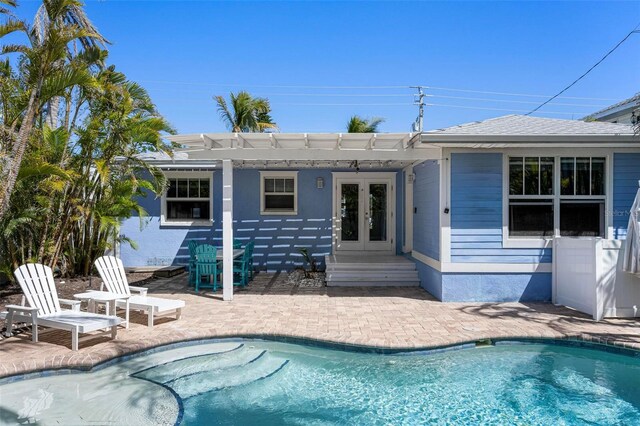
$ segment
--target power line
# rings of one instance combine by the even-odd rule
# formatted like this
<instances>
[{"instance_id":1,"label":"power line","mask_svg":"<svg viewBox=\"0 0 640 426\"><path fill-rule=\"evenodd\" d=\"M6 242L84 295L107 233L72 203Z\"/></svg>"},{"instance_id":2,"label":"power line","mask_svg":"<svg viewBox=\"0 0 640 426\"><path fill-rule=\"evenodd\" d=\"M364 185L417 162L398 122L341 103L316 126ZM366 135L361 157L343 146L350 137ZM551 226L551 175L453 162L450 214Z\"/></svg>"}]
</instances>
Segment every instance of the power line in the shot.
<instances>
[{"instance_id":1,"label":"power line","mask_svg":"<svg viewBox=\"0 0 640 426\"><path fill-rule=\"evenodd\" d=\"M414 105L410 102L400 103L297 103L277 102L275 103L271 103L271 105L290 106L407 106Z\"/></svg>"},{"instance_id":2,"label":"power line","mask_svg":"<svg viewBox=\"0 0 640 426\"><path fill-rule=\"evenodd\" d=\"M619 47L632 35L640 32L637 28L640 27L640 24L639 24L631 31L620 41L610 50L597 62L585 72L571 83L555 95L551 97L547 100L526 114L524 115L529 115L537 111L558 97L576 84L587 75L600 64Z\"/></svg>"},{"instance_id":3,"label":"power line","mask_svg":"<svg viewBox=\"0 0 640 426\"><path fill-rule=\"evenodd\" d=\"M327 97L348 98L406 98L410 96L414 97L417 95L408 93L402 94L376 94L366 93L368 94L358 93L353 94L347 93L263 93L257 92L255 96L270 98L279 97L304 97L308 98L319 97L323 98ZM474 97L454 96L450 95L430 94L425 93L423 97L434 98L464 100L478 102L529 104L533 104L537 105L539 101L533 101L510 99L502 99L492 98ZM559 106L579 107L602 108L606 106L602 104L591 104L567 103L554 102L554 105ZM180 93L198 93L209 98L209 94L204 94L200 91L189 91L181 90Z\"/></svg>"},{"instance_id":4,"label":"power line","mask_svg":"<svg viewBox=\"0 0 640 426\"><path fill-rule=\"evenodd\" d=\"M507 96L532 97L543 98L547 98L552 95L527 94L519 93L503 92L489 91L477 90L463 89L440 87L431 86L427 86L428 89L433 90L437 90L469 93L488 94ZM564 96L566 97L559 97L563 99L588 100L615 101L619 99L613 98L604 98L582 97L574 97Z\"/></svg>"},{"instance_id":5,"label":"power line","mask_svg":"<svg viewBox=\"0 0 640 426\"><path fill-rule=\"evenodd\" d=\"M465 97L442 95L436 95L430 94L429 97L436 98L455 99L476 101L497 102L511 103L528 104L539 104L535 101L514 100L504 99L480 98L474 97ZM554 103L555 106L571 106L580 107L601 108L605 106L601 104L597 105L589 104L562 103Z\"/></svg>"},{"instance_id":6,"label":"power line","mask_svg":"<svg viewBox=\"0 0 640 426\"><path fill-rule=\"evenodd\" d=\"M452 108L475 109L480 110L501 111L514 113L517 112L525 112L529 110L524 110L503 108L481 107L468 106L447 104L438 104L430 103L426 106L447 107ZM574 115L585 115L589 113L581 112L571 112L549 111L542 111L537 114L551 114Z\"/></svg>"},{"instance_id":7,"label":"power line","mask_svg":"<svg viewBox=\"0 0 640 426\"><path fill-rule=\"evenodd\" d=\"M415 105L415 103L337 103L286 103L277 103L273 105L282 106L408 106ZM424 103L424 106L433 107L460 108L465 109L499 111L515 113L518 112L527 112L528 110L504 108L498 108L474 106L457 105L451 104L428 103ZM583 112L540 111L539 114L551 114L574 115L585 115L589 113Z\"/></svg>"},{"instance_id":8,"label":"power line","mask_svg":"<svg viewBox=\"0 0 640 426\"><path fill-rule=\"evenodd\" d=\"M166 84L177 84L202 86L225 87L242 87L265 88L310 89L354 89L352 90L361 89L405 89L410 87L408 85L382 86L334 86L312 85L266 85L244 84L231 84L213 83L191 82L176 81L154 80L135 80L139 82Z\"/></svg>"},{"instance_id":9,"label":"power line","mask_svg":"<svg viewBox=\"0 0 640 426\"><path fill-rule=\"evenodd\" d=\"M158 80L135 80L141 83L182 85L220 87L265 88L301 89L330 90L369 90L406 89L412 88L408 85L388 86L347 86L315 85L258 85L230 83L232 84L195 82ZM547 98L551 95L533 94L479 90L456 88L422 85L424 89L434 90L495 95L524 97ZM563 99L586 100L615 101L619 99L615 98L577 97L564 96L559 98ZM405 94L400 95L393 94L392 96L405 96ZM406 94L408 96L414 96L411 94ZM315 94L319 96L322 94Z\"/></svg>"}]
</instances>

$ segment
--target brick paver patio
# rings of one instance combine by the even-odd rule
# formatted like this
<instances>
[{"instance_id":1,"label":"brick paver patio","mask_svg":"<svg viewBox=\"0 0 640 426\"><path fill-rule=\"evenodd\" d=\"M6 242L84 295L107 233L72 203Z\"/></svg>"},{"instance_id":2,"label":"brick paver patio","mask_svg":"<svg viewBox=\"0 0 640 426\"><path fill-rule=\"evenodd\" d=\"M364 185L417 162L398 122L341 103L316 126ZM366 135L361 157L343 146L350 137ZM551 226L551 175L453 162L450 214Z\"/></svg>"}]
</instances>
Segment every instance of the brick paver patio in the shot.
<instances>
[{"instance_id":1,"label":"brick paver patio","mask_svg":"<svg viewBox=\"0 0 640 426\"><path fill-rule=\"evenodd\" d=\"M187 305L179 322L172 318L160 319L152 331L146 327L146 318L132 313L131 329L121 329L115 342L100 337L81 343L79 352L70 351L70 333L55 331L42 333L40 343L34 344L27 333L0 341L0 377L31 371L52 368L77 367L86 368L117 356L172 342L211 337L252 336L281 336L312 339L354 345L409 349L438 347L491 338L573 338L640 349L640 319L618 319L595 322L587 316L568 309L547 304L501 303L440 303L421 288L306 288L288 285L282 276L262 274L245 290L237 289L233 302L222 302L220 289L216 294L209 292L195 293L187 288L185 274L177 277L157 280L149 284L150 292L156 295L184 299Z\"/></svg>"}]
</instances>

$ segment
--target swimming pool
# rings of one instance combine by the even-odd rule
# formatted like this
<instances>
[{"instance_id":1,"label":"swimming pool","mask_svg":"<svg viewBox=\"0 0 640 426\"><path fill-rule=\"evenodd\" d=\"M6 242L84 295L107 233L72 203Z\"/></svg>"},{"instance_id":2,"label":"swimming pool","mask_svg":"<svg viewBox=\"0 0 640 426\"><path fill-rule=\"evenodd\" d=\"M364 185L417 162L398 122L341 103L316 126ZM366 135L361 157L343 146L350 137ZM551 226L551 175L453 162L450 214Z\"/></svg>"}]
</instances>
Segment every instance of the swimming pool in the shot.
<instances>
[{"instance_id":1,"label":"swimming pool","mask_svg":"<svg viewBox=\"0 0 640 426\"><path fill-rule=\"evenodd\" d=\"M342 351L301 345L257 340L237 340L191 345L131 358L91 372L41 377L0 384L0 422L5 424L35 422L42 424L245 424L426 424L640 424L640 358L597 350L548 344L511 344L425 354L415 353L388 355Z\"/></svg>"}]
</instances>

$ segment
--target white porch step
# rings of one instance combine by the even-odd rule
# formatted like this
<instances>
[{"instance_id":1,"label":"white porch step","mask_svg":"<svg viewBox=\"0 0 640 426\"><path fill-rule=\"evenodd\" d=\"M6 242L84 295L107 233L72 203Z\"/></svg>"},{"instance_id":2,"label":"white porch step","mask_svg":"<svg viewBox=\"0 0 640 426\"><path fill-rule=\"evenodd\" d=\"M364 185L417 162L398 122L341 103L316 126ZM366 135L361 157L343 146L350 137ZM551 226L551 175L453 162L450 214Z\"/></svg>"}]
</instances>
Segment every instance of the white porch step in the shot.
<instances>
[{"instance_id":1,"label":"white porch step","mask_svg":"<svg viewBox=\"0 0 640 426\"><path fill-rule=\"evenodd\" d=\"M327 281L327 286L330 287L420 287L420 281L397 281L399 282L391 281L358 281L350 280L348 281Z\"/></svg>"},{"instance_id":2,"label":"white porch step","mask_svg":"<svg viewBox=\"0 0 640 426\"><path fill-rule=\"evenodd\" d=\"M342 271L359 270L382 271L408 271L415 270L415 264L411 262L405 263L351 263L329 264L326 265L326 271Z\"/></svg>"},{"instance_id":3,"label":"white porch step","mask_svg":"<svg viewBox=\"0 0 640 426\"><path fill-rule=\"evenodd\" d=\"M326 277L327 280L362 280L364 279L374 281L378 281L401 280L399 281L409 280L418 281L418 274L416 270L398 271L379 271L361 270L362 271L353 270L349 271L337 271L327 272Z\"/></svg>"},{"instance_id":4,"label":"white porch step","mask_svg":"<svg viewBox=\"0 0 640 426\"><path fill-rule=\"evenodd\" d=\"M354 254L326 256L326 278L327 286L419 286L419 279L417 270L414 262L402 256L365 254Z\"/></svg>"}]
</instances>

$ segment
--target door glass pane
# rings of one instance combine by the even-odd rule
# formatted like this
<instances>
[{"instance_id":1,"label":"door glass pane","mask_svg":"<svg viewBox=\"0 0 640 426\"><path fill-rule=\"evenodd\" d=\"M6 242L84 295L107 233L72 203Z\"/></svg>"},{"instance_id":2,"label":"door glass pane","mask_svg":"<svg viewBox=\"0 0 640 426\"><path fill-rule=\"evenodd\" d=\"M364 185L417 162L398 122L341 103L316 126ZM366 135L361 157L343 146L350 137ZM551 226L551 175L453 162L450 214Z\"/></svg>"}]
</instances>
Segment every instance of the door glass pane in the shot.
<instances>
[{"instance_id":1,"label":"door glass pane","mask_svg":"<svg viewBox=\"0 0 640 426\"><path fill-rule=\"evenodd\" d=\"M359 241L359 235L359 184L355 183L350 183L341 185L341 241Z\"/></svg>"},{"instance_id":2,"label":"door glass pane","mask_svg":"<svg viewBox=\"0 0 640 426\"><path fill-rule=\"evenodd\" d=\"M576 158L576 190L575 195L590 195L590 158Z\"/></svg>"},{"instance_id":3,"label":"door glass pane","mask_svg":"<svg viewBox=\"0 0 640 426\"><path fill-rule=\"evenodd\" d=\"M387 241L387 184L369 184L369 215L368 219L369 241Z\"/></svg>"},{"instance_id":4,"label":"door glass pane","mask_svg":"<svg viewBox=\"0 0 640 426\"><path fill-rule=\"evenodd\" d=\"M536 157L526 157L525 162L525 195L539 195L539 159Z\"/></svg>"},{"instance_id":5,"label":"door glass pane","mask_svg":"<svg viewBox=\"0 0 640 426\"><path fill-rule=\"evenodd\" d=\"M605 195L605 158L592 158L591 169L591 195Z\"/></svg>"},{"instance_id":6,"label":"door glass pane","mask_svg":"<svg viewBox=\"0 0 640 426\"><path fill-rule=\"evenodd\" d=\"M574 195L574 158L561 158L561 195Z\"/></svg>"},{"instance_id":7,"label":"door glass pane","mask_svg":"<svg viewBox=\"0 0 640 426\"><path fill-rule=\"evenodd\" d=\"M509 191L510 195L523 195L523 161L522 157L513 157L509 159Z\"/></svg>"}]
</instances>

